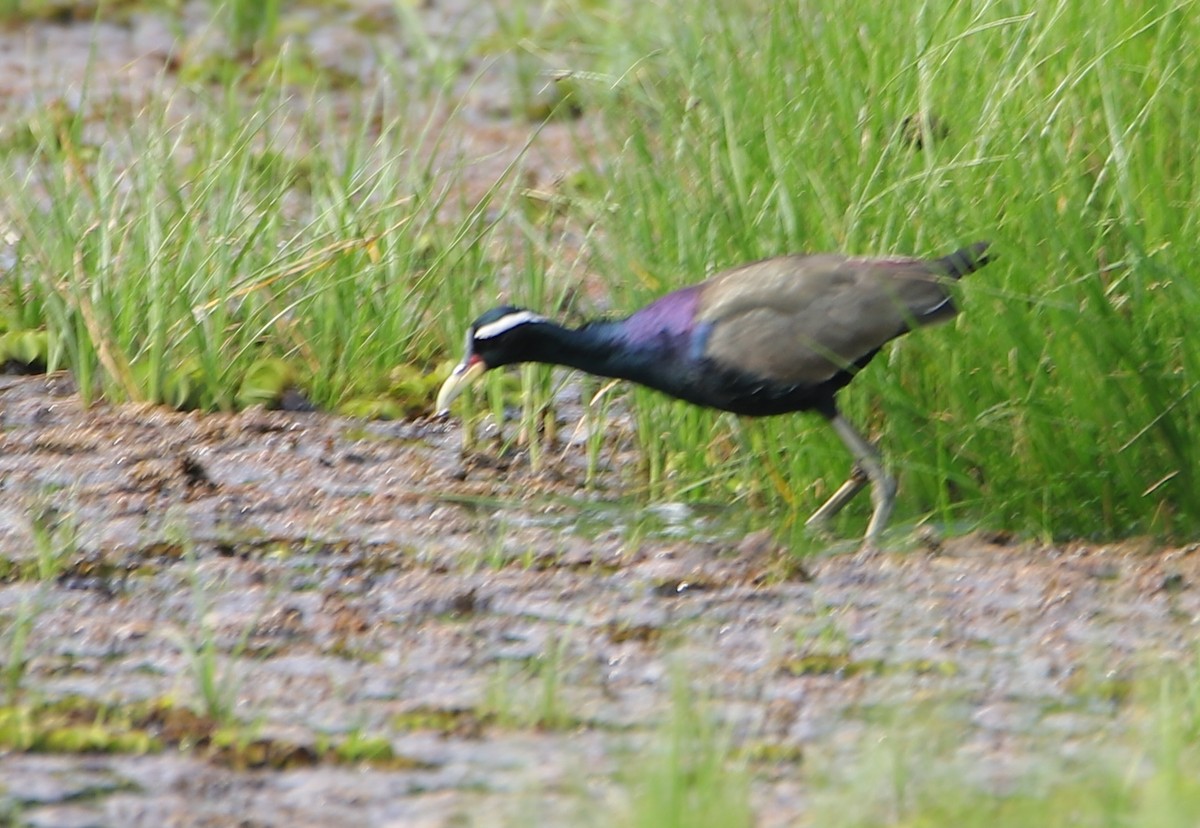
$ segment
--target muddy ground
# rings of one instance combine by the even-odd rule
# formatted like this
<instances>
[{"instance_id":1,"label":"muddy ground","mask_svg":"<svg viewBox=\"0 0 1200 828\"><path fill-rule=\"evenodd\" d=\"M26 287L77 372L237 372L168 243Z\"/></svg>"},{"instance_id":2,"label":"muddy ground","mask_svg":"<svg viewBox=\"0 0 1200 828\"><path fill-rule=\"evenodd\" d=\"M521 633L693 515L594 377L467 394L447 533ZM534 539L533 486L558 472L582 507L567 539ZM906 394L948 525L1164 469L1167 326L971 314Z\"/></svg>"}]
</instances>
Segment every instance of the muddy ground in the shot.
<instances>
[{"instance_id":1,"label":"muddy ground","mask_svg":"<svg viewBox=\"0 0 1200 828\"><path fill-rule=\"evenodd\" d=\"M625 808L639 768L650 767L683 685L723 724L753 775L752 798L759 826L791 826L814 811L806 780L858 773L913 709L935 710L944 727L939 751L990 789L1035 769L1087 756L1129 725L1121 702L1134 679L1160 662L1192 656L1200 557L1189 547L1050 545L974 535L886 554L866 563L838 554L799 568L765 535L744 536L745 517L730 510L630 504L620 496L622 452L599 490L585 488L580 446L566 446L536 475L521 458L464 457L456 421L365 423L318 413L183 414L145 406L82 406L67 377L4 377L0 383L0 647L7 687L58 727L59 742L34 752L0 748L0 822L36 826L608 825ZM0 76L10 101L33 103L47 86L70 91L88 71L132 99L156 92L178 34L156 17L136 14L120 24L42 23L2 34ZM493 95L467 91L461 151L478 157L480 181L505 164L529 127L504 116ZM371 51L354 45L355 30L336 20L312 27L315 50L370 79ZM452 3L422 7L434 36L463 37ZM534 151L528 163L546 180L562 173L563 153ZM542 134L543 150L569 133L554 126Z\"/></svg>"},{"instance_id":2,"label":"muddy ground","mask_svg":"<svg viewBox=\"0 0 1200 828\"><path fill-rule=\"evenodd\" d=\"M941 549L888 554L866 564L838 554L798 571L765 539L722 530L724 516L677 506L646 511L599 503L582 493L582 471L567 461L542 474L462 460L457 425L443 422L365 423L320 414L267 412L201 416L139 406L83 408L63 377L2 380L0 555L11 576L0 589L0 618L36 607L22 688L39 699L88 699L137 719L140 704L205 710L197 651L214 644L217 691L232 702L229 715L255 750L217 750L204 723L141 724L167 742L162 752L141 755L0 753L0 801L27 825L462 825L575 824L622 807L621 768L646 759L681 683L691 686L751 760L758 825L790 826L807 811L805 776L861 767L892 715L935 705L948 728L950 753L988 786L1093 750L1103 732L1121 728L1120 689L1159 659L1188 656L1199 606L1200 555L1184 550L1004 544L973 536L948 541ZM319 747L358 734L387 742L386 762L338 762ZM30 569L46 547L60 560L49 581Z\"/></svg>"}]
</instances>

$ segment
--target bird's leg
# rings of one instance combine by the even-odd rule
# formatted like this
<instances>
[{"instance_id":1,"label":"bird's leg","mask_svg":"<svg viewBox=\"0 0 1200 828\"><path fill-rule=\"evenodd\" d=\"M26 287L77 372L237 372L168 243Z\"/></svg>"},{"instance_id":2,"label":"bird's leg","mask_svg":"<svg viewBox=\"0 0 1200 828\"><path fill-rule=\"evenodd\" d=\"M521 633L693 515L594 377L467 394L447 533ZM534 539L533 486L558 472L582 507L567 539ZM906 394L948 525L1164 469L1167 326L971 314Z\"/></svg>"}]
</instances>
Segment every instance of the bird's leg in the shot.
<instances>
[{"instance_id":1,"label":"bird's leg","mask_svg":"<svg viewBox=\"0 0 1200 828\"><path fill-rule=\"evenodd\" d=\"M855 462L852 468L850 476L831 497L826 500L812 515L806 522L807 527L823 530L834 517L841 512L844 508L866 485L869 479L867 474L859 463Z\"/></svg>"},{"instance_id":2,"label":"bird's leg","mask_svg":"<svg viewBox=\"0 0 1200 828\"><path fill-rule=\"evenodd\" d=\"M895 480L884 469L878 452L841 414L835 412L830 419L831 425L854 457L856 464L855 468L871 482L871 497L874 510L868 525L859 554L863 557L873 554L877 549L879 540L893 508L897 486ZM865 484L852 476L830 500L835 502L842 492L855 485L851 494L845 495L834 505L839 509ZM825 511L830 504L826 503L819 512Z\"/></svg>"}]
</instances>

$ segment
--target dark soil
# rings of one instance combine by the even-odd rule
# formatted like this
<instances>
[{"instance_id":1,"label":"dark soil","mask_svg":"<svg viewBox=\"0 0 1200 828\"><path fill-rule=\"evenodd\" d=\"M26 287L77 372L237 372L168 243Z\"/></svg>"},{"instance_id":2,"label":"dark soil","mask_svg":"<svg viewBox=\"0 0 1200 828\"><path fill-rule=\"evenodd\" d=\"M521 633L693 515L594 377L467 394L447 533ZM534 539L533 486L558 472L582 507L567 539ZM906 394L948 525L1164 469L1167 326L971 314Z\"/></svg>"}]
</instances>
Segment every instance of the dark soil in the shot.
<instances>
[{"instance_id":1,"label":"dark soil","mask_svg":"<svg viewBox=\"0 0 1200 828\"><path fill-rule=\"evenodd\" d=\"M505 471L460 460L458 426L441 422L365 423L314 413L181 414L143 406L84 408L59 376L3 380L0 521L0 618L34 612L20 699L89 700L138 722L166 746L143 755L0 752L0 800L33 825L383 825L513 824L523 812L543 814L539 824L578 824L579 814L618 794L616 770L637 755L671 711L679 683L691 685L757 763L754 799L761 825L792 825L805 808L805 763L855 766L882 718L913 706L939 705L954 731L955 749L987 780L1019 773L1038 755L1071 756L1119 720L1119 700L1148 663L1190 652L1200 558L1190 550L1014 544L976 536L950 540L940 550L887 554L863 564L844 554L819 561L810 580L765 537L722 537L720 516L699 516L680 506L637 514L616 504L604 510L583 494L570 469L533 476L519 461ZM258 752L215 751L203 716L170 727L137 719L139 704L208 711L200 677L204 644L214 645L217 695L228 701L228 718ZM343 762L322 748L359 738L382 740L386 754ZM699 522L708 526L702 541L681 530Z\"/></svg>"}]
</instances>

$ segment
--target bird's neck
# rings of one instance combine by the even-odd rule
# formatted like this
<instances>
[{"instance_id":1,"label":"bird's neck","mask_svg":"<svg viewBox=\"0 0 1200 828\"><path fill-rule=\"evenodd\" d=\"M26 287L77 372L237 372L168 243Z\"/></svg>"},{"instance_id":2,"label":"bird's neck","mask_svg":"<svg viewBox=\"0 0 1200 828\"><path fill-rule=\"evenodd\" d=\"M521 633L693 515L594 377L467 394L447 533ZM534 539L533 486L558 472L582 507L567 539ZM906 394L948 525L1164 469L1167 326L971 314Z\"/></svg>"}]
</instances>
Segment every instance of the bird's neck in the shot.
<instances>
[{"instance_id":1,"label":"bird's neck","mask_svg":"<svg viewBox=\"0 0 1200 828\"><path fill-rule=\"evenodd\" d=\"M536 345L536 354L530 361L566 366L601 376L624 379L638 379L628 371L630 354L621 321L594 321L577 328L568 328L552 323L544 323L538 326L538 341Z\"/></svg>"}]
</instances>

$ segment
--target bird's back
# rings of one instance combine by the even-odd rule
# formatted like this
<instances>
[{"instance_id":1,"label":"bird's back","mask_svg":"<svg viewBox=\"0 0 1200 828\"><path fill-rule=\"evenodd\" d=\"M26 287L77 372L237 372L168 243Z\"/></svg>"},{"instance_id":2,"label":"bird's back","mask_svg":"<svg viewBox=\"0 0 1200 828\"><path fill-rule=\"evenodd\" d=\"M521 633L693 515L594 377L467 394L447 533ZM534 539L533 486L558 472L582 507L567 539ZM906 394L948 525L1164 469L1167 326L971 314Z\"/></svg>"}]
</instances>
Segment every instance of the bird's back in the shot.
<instances>
[{"instance_id":1,"label":"bird's back","mask_svg":"<svg viewBox=\"0 0 1200 828\"><path fill-rule=\"evenodd\" d=\"M744 372L769 382L796 385L825 383L839 373L860 366L890 340L916 327L952 317L956 312L946 283L962 273L951 270L947 262L958 253L940 260L852 258L833 254L783 256L750 264L721 273L704 283L697 315L698 329L708 329L703 354L717 365ZM982 258L982 248L969 261L976 262Z\"/></svg>"}]
</instances>

